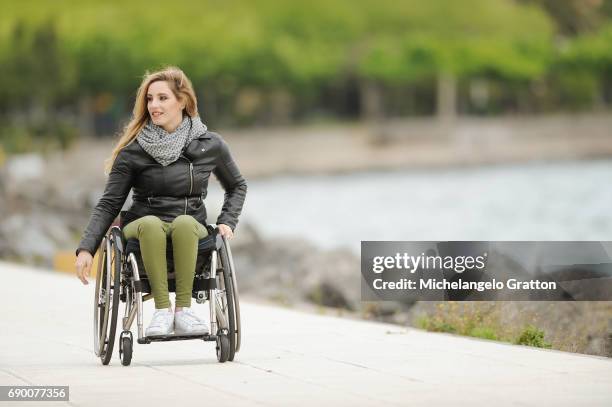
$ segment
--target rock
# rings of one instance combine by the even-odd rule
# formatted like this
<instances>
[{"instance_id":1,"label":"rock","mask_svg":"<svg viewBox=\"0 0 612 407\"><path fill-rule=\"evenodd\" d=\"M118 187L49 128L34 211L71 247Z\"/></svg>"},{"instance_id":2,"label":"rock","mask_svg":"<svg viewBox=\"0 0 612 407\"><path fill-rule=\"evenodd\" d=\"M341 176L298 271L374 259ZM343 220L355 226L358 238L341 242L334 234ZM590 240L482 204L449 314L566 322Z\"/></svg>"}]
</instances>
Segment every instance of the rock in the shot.
<instances>
[{"instance_id":1,"label":"rock","mask_svg":"<svg viewBox=\"0 0 612 407\"><path fill-rule=\"evenodd\" d=\"M37 154L24 154L20 155L16 155L12 156L7 160L6 169L9 183L19 185L24 182L30 181L34 179L40 179L43 175L45 171L45 166L43 158Z\"/></svg>"},{"instance_id":2,"label":"rock","mask_svg":"<svg viewBox=\"0 0 612 407\"><path fill-rule=\"evenodd\" d=\"M5 243L4 254L12 257L16 257L30 263L41 263L50 265L56 250L56 246L52 239L30 218L23 215L14 215L3 221L0 227L0 234Z\"/></svg>"},{"instance_id":3,"label":"rock","mask_svg":"<svg viewBox=\"0 0 612 407\"><path fill-rule=\"evenodd\" d=\"M330 251L320 250L303 239L280 239L272 241L263 241L253 229L250 237L243 237L241 244L232 246L234 258L241 284L241 289L252 292L287 303L306 301L322 305L353 310L359 309L360 295L360 278L355 278L355 270L359 270L359 259L349 250L336 250ZM241 234L246 230L241 229Z\"/></svg>"},{"instance_id":4,"label":"rock","mask_svg":"<svg viewBox=\"0 0 612 407\"><path fill-rule=\"evenodd\" d=\"M310 290L304 294L307 299L314 303L335 308L342 308L352 310L354 310L354 306L344 294L339 287L327 281L321 281L320 283L310 288Z\"/></svg>"},{"instance_id":5,"label":"rock","mask_svg":"<svg viewBox=\"0 0 612 407\"><path fill-rule=\"evenodd\" d=\"M60 218L53 214L42 211L28 214L15 214L5 219L0 225L0 241L4 243L0 247L0 254L4 257L11 257L20 259L29 263L40 264L48 266L52 265L54 256L58 249L64 249L73 246L71 235L67 224Z\"/></svg>"}]
</instances>

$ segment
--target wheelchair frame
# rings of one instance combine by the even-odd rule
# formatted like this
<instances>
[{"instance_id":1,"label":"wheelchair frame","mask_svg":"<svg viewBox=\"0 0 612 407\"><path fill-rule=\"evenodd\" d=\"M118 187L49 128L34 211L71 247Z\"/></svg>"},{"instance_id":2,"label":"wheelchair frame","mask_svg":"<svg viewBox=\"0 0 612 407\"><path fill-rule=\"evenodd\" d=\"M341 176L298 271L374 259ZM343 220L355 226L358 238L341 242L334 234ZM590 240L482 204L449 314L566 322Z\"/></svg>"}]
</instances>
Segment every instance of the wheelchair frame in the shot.
<instances>
[{"instance_id":1,"label":"wheelchair frame","mask_svg":"<svg viewBox=\"0 0 612 407\"><path fill-rule=\"evenodd\" d=\"M205 341L215 341L218 362L233 361L241 345L241 332L239 298L236 274L229 242L217 233L217 229L213 226L214 246L205 255L210 257L200 270L196 270L192 295L200 305L208 300L210 319L210 333L203 335L185 335L143 336L143 302L153 298L152 293L144 293L137 258L133 252L127 253L120 227L113 226L103 239L99 249L94 299L94 354L100 358L103 365L107 365L111 359L115 341L120 299L125 304L124 315L121 321L123 329L119 337L119 356L123 366L130 365L133 354L133 338L131 327L135 318L137 322L138 344L144 344L181 340L201 339Z\"/></svg>"}]
</instances>

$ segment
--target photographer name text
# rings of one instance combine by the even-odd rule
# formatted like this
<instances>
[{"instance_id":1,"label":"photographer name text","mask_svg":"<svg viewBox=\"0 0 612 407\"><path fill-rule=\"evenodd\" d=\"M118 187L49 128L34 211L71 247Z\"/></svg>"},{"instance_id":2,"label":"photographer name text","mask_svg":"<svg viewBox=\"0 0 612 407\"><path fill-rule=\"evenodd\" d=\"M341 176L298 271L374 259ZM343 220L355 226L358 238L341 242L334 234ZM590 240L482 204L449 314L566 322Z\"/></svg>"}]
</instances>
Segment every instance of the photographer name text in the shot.
<instances>
[{"instance_id":1,"label":"photographer name text","mask_svg":"<svg viewBox=\"0 0 612 407\"><path fill-rule=\"evenodd\" d=\"M511 290L555 290L557 286L556 282L535 280L521 281L514 279L509 279L504 282L493 279L490 281L466 281L461 279L454 281L450 281L446 279L437 279L433 278L425 279L422 278L417 281L404 278L397 281L387 281L379 278L373 280L372 287L376 290L474 290L478 291L510 289Z\"/></svg>"}]
</instances>

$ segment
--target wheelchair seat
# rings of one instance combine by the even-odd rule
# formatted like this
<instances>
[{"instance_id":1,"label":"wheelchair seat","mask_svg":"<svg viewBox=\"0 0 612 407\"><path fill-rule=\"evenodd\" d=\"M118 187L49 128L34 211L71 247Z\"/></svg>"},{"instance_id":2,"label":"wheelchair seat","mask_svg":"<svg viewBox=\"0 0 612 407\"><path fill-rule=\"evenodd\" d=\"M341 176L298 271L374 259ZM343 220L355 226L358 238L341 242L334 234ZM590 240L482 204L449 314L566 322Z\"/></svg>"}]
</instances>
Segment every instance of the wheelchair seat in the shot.
<instances>
[{"instance_id":1,"label":"wheelchair seat","mask_svg":"<svg viewBox=\"0 0 612 407\"><path fill-rule=\"evenodd\" d=\"M209 234L205 237L199 240L193 289L193 296L195 297L197 291L208 289L210 283L206 280L202 278L204 273L210 266L209 258L212 251L218 244L217 233L213 228L207 227ZM151 290L141 254L140 243L138 239L133 238L124 240L125 254L127 256L133 252L137 262L142 285L142 291L149 294ZM168 288L169 292L175 292L176 287L175 283L175 279L172 242L170 237L168 237L166 246L166 253L168 280Z\"/></svg>"},{"instance_id":2,"label":"wheelchair seat","mask_svg":"<svg viewBox=\"0 0 612 407\"><path fill-rule=\"evenodd\" d=\"M215 246L215 236L213 234L209 234L198 242L198 256L202 253L212 250ZM133 253L137 256L140 256L140 244L138 239L133 238L127 240L125 244L126 251L126 255L129 255L129 253ZM172 241L168 237L167 242L166 254L167 258L172 258L173 254Z\"/></svg>"}]
</instances>

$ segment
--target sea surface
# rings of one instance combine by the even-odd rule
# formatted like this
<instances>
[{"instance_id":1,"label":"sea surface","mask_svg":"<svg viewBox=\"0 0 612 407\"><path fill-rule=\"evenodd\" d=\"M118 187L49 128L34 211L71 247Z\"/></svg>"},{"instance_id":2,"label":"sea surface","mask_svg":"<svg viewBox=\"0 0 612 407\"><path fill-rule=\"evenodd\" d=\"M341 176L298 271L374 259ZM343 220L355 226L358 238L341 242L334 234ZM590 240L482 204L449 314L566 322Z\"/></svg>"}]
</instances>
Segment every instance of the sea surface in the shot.
<instances>
[{"instance_id":1,"label":"sea surface","mask_svg":"<svg viewBox=\"0 0 612 407\"><path fill-rule=\"evenodd\" d=\"M337 175L315 176L283 176L249 181L247 198L240 222L251 222L265 238L302 237L323 248L347 247L359 253L361 240L445 241L450 240L612 240L612 160L599 161L560 162L431 170L380 172L365 172ZM207 203L211 214L218 213L224 194L217 182L212 181ZM209 222L215 222L216 215L209 218Z\"/></svg>"}]
</instances>

